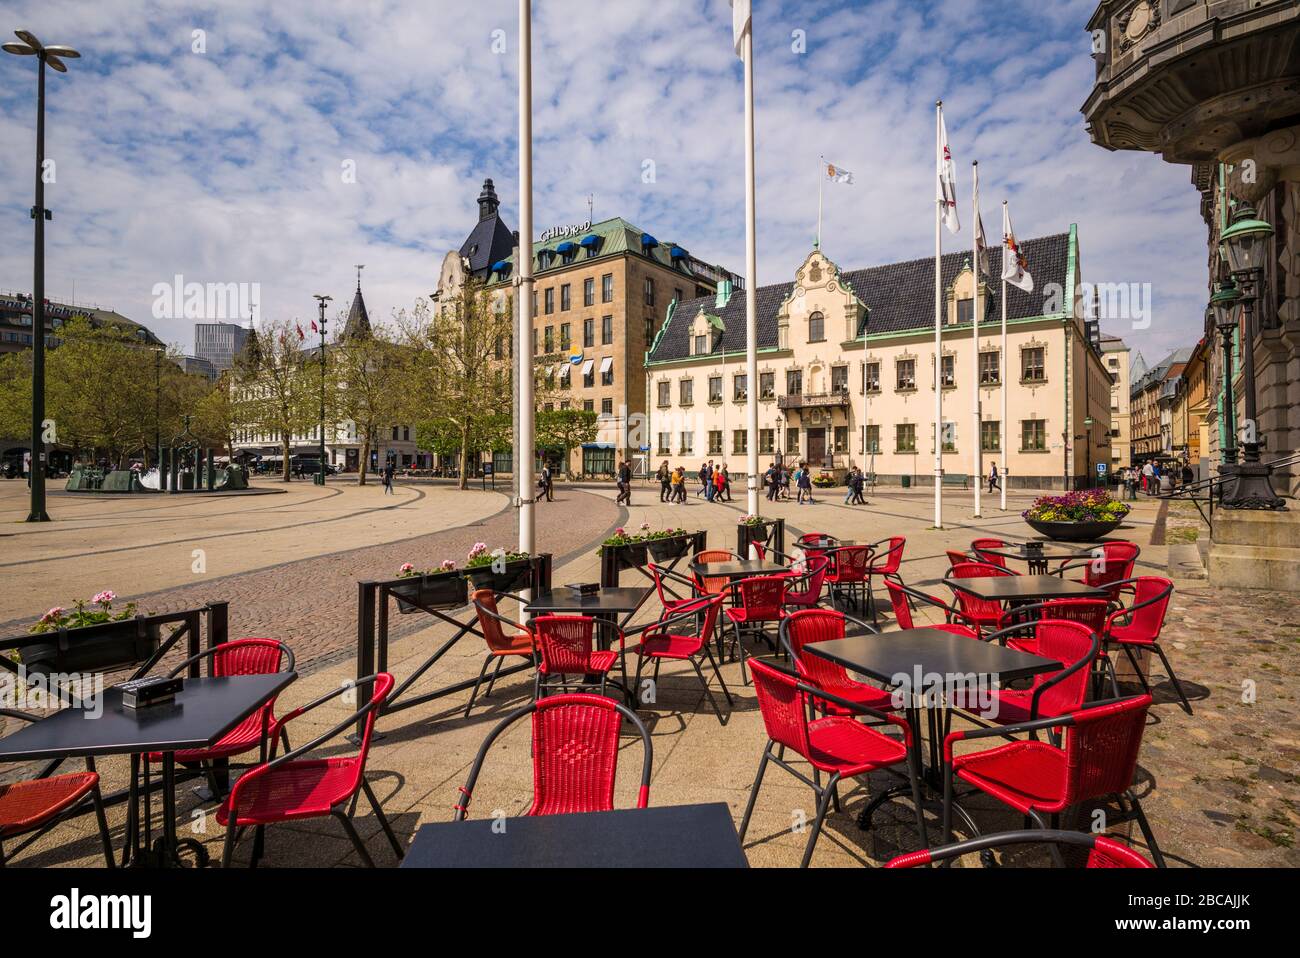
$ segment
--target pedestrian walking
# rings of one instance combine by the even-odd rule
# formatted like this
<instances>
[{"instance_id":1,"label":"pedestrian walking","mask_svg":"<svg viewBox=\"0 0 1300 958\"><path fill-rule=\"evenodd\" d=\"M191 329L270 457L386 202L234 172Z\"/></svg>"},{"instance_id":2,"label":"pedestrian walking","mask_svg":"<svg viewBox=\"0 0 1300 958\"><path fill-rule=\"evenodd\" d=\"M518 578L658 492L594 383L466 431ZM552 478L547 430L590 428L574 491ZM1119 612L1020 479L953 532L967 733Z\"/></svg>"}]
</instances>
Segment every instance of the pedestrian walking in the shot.
<instances>
[{"instance_id":1,"label":"pedestrian walking","mask_svg":"<svg viewBox=\"0 0 1300 958\"><path fill-rule=\"evenodd\" d=\"M795 481L798 491L797 504L803 504L805 500L810 504L814 503L812 492L811 474L806 462L801 461L795 473Z\"/></svg>"},{"instance_id":2,"label":"pedestrian walking","mask_svg":"<svg viewBox=\"0 0 1300 958\"><path fill-rule=\"evenodd\" d=\"M616 482L619 492L615 502L630 506L631 470L629 464L625 461L619 463L617 473Z\"/></svg>"},{"instance_id":3,"label":"pedestrian walking","mask_svg":"<svg viewBox=\"0 0 1300 958\"><path fill-rule=\"evenodd\" d=\"M672 494L671 482L672 472L669 467L668 461L664 460L658 470L656 476L660 483L661 489L661 503L670 501Z\"/></svg>"},{"instance_id":4,"label":"pedestrian walking","mask_svg":"<svg viewBox=\"0 0 1300 958\"><path fill-rule=\"evenodd\" d=\"M686 500L685 486L686 480L685 471L680 465L673 471L671 480L672 490L671 502L676 503L685 504Z\"/></svg>"},{"instance_id":5,"label":"pedestrian walking","mask_svg":"<svg viewBox=\"0 0 1300 958\"><path fill-rule=\"evenodd\" d=\"M863 493L866 477L860 468L855 468L854 472L853 487L853 497L852 504L859 505L866 505Z\"/></svg>"},{"instance_id":6,"label":"pedestrian walking","mask_svg":"<svg viewBox=\"0 0 1300 958\"><path fill-rule=\"evenodd\" d=\"M988 480L988 492L991 493L1000 489L1000 479L997 464L993 462Z\"/></svg>"},{"instance_id":7,"label":"pedestrian walking","mask_svg":"<svg viewBox=\"0 0 1300 958\"><path fill-rule=\"evenodd\" d=\"M724 501L725 489L726 484L725 467L722 467L714 471L713 478L713 487L714 489L713 498L715 502L720 503Z\"/></svg>"},{"instance_id":8,"label":"pedestrian walking","mask_svg":"<svg viewBox=\"0 0 1300 958\"><path fill-rule=\"evenodd\" d=\"M389 459L386 462L383 472L383 494L394 494L393 483L394 474L395 470L393 460Z\"/></svg>"}]
</instances>

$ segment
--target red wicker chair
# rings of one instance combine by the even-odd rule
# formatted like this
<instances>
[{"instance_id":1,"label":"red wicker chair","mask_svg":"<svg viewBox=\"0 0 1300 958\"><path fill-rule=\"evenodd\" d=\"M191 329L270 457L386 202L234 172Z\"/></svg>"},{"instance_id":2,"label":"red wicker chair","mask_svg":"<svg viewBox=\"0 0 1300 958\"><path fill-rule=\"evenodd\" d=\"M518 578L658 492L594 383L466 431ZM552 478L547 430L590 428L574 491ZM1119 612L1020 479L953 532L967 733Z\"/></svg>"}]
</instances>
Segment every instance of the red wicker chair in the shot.
<instances>
[{"instance_id":1,"label":"red wicker chair","mask_svg":"<svg viewBox=\"0 0 1300 958\"><path fill-rule=\"evenodd\" d=\"M1188 715L1192 715L1192 707L1159 641L1174 586L1171 580L1156 576L1143 576L1114 583L1116 589L1134 588L1134 596L1131 604L1112 613L1103 627L1104 642L1121 647L1129 659L1146 692L1150 694L1149 682L1138 665L1134 650L1144 648L1154 651L1160 659L1181 700L1181 706Z\"/></svg>"},{"instance_id":2,"label":"red wicker chair","mask_svg":"<svg viewBox=\"0 0 1300 958\"><path fill-rule=\"evenodd\" d=\"M513 657L529 659L536 668L539 663L536 639L527 625L511 621L500 614L497 603L498 596L511 596L511 593L496 593L489 589L480 589L472 593L472 600L487 649L482 665L463 716L468 719L489 666L496 663L484 695L489 696L506 659ZM503 626L509 627L512 631L507 635Z\"/></svg>"},{"instance_id":3,"label":"red wicker chair","mask_svg":"<svg viewBox=\"0 0 1300 958\"><path fill-rule=\"evenodd\" d=\"M926 627L972 638L979 638L978 629L972 625L959 624L965 618L965 614L959 610L948 605L938 598L892 580L886 580L886 585L897 624L901 630L915 628L910 602L924 603L943 611L946 623Z\"/></svg>"},{"instance_id":4,"label":"red wicker chair","mask_svg":"<svg viewBox=\"0 0 1300 958\"><path fill-rule=\"evenodd\" d=\"M740 607L725 609L725 615L732 625L741 665L742 677L745 684L749 684L746 663L747 656L742 635L742 629L753 632L775 648L764 629L766 623L779 623L787 616L784 607L786 588L790 580L786 574L771 576L758 576L741 580L738 584Z\"/></svg>"},{"instance_id":5,"label":"red wicker chair","mask_svg":"<svg viewBox=\"0 0 1300 958\"><path fill-rule=\"evenodd\" d=\"M1149 869L1157 867L1142 855L1120 842L1106 836L1071 831L1053 830L1025 830L986 835L934 849L926 849L901 855L889 861L885 868L912 868L948 860L974 852L981 852L981 859L991 855L992 848L1010 845L1032 844L1069 845L1090 849L1084 868L1138 868Z\"/></svg>"},{"instance_id":6,"label":"red wicker chair","mask_svg":"<svg viewBox=\"0 0 1300 958\"><path fill-rule=\"evenodd\" d=\"M364 793L399 860L405 854L364 774L376 719L391 691L395 680L390 673L380 673L348 683L285 715L280 724L286 724L352 689L370 687L369 699L363 707L305 745L247 771L236 782L217 812L217 821L226 827L222 866L230 867L238 836L249 826L256 830L250 867L256 867L262 855L265 825L331 815L339 821L365 866L374 868L374 862L353 824L357 794ZM360 748L355 755L334 755L324 758L304 758L309 753L364 721Z\"/></svg>"},{"instance_id":7,"label":"red wicker chair","mask_svg":"<svg viewBox=\"0 0 1300 958\"><path fill-rule=\"evenodd\" d=\"M1093 799L1115 796L1123 811L1136 819L1157 865L1163 868L1164 860L1137 798L1131 790L1151 697L1144 695L1092 704L1069 714L993 728L953 731L945 736L943 750L944 774L944 843L950 840L954 779L959 779L1029 817L1041 830L1049 827L1042 815L1055 817L1068 808ZM1038 740L1017 740L982 751L956 756L953 749L958 742L1060 729L1064 731L1064 748ZM1054 859L1061 866L1060 854L1053 849ZM1132 813L1125 806L1126 798L1132 807Z\"/></svg>"},{"instance_id":8,"label":"red wicker chair","mask_svg":"<svg viewBox=\"0 0 1300 958\"><path fill-rule=\"evenodd\" d=\"M976 538L971 543L971 550L978 560L1004 568L1007 568L1007 560L1003 556L990 553L985 550L996 549L1004 549L1008 547L1008 543L998 538Z\"/></svg>"},{"instance_id":9,"label":"red wicker chair","mask_svg":"<svg viewBox=\"0 0 1300 958\"><path fill-rule=\"evenodd\" d=\"M982 633L986 630L997 630L1002 619L1003 609L998 601L979 598L964 591L954 585L954 580L985 577L1009 576L1014 575L1012 571L976 561L965 561L954 564L943 581L954 592L957 603L967 620L973 622Z\"/></svg>"},{"instance_id":10,"label":"red wicker chair","mask_svg":"<svg viewBox=\"0 0 1300 958\"><path fill-rule=\"evenodd\" d=\"M1059 576L1082 570L1083 574L1081 581L1089 585L1107 589L1111 602L1120 603L1124 589L1120 583L1131 578L1136 560L1140 554L1140 549L1136 544L1126 541L1110 541L1102 543L1101 554L1084 558L1067 560L1060 565L1055 574Z\"/></svg>"},{"instance_id":11,"label":"red wicker chair","mask_svg":"<svg viewBox=\"0 0 1300 958\"><path fill-rule=\"evenodd\" d=\"M86 758L86 771L0 784L0 869L4 869L9 859L29 846L61 821L69 817L88 797L94 806L103 853L107 867L116 867L100 789L100 780L92 758ZM0 716L25 722L39 722L39 717L17 710L0 707ZM20 835L28 835L27 839L6 854L3 842Z\"/></svg>"},{"instance_id":12,"label":"red wicker chair","mask_svg":"<svg viewBox=\"0 0 1300 958\"><path fill-rule=\"evenodd\" d=\"M627 651L638 653L638 659L633 688L640 694L642 669L647 659L654 662L653 679L657 690L661 663L665 660L688 661L692 665L721 724L726 722L701 667L700 658L706 658L712 668L730 708L734 703L709 646L716 624L719 609L723 600L721 596L707 596L691 600L649 627L642 633L640 643ZM698 633L684 635L668 631L668 627L676 621L697 621Z\"/></svg>"},{"instance_id":13,"label":"red wicker chair","mask_svg":"<svg viewBox=\"0 0 1300 958\"><path fill-rule=\"evenodd\" d=\"M861 603L867 599L867 586L870 576L870 569L874 554L871 546L841 546L829 551L834 560L834 566L828 573L825 580L829 587L832 595L843 595L847 588L849 599L856 608L861 608Z\"/></svg>"},{"instance_id":14,"label":"red wicker chair","mask_svg":"<svg viewBox=\"0 0 1300 958\"><path fill-rule=\"evenodd\" d=\"M739 832L743 842L768 763L775 763L813 790L818 807L800 867L808 867L831 802L838 808L837 784L842 780L906 763L922 845L928 842L920 795L919 776L910 725L902 717L862 706L812 687L795 676L763 661L755 661L752 666L755 687L768 738L750 794ZM897 726L902 732L901 740L892 738L852 718L836 715L809 720L809 705L815 702L830 704ZM787 747L813 766L811 779L786 761L784 757ZM823 773L829 776L824 787L820 781Z\"/></svg>"},{"instance_id":15,"label":"red wicker chair","mask_svg":"<svg viewBox=\"0 0 1300 958\"><path fill-rule=\"evenodd\" d=\"M896 536L871 544L873 559L867 570L867 584L868 602L871 607L873 623L879 623L874 597L874 579L878 576L887 582L892 580L901 584L900 570L906 542L905 537Z\"/></svg>"},{"instance_id":16,"label":"red wicker chair","mask_svg":"<svg viewBox=\"0 0 1300 958\"><path fill-rule=\"evenodd\" d=\"M785 604L787 608L807 609L817 607L820 600L826 578L832 564L830 558L824 555L815 555L805 559L803 573L793 571L785 593Z\"/></svg>"},{"instance_id":17,"label":"red wicker chair","mask_svg":"<svg viewBox=\"0 0 1300 958\"><path fill-rule=\"evenodd\" d=\"M857 704L882 711L890 711L896 708L890 691L852 679L844 667L819 656L804 651L804 647L810 643L845 639L847 616L837 611L824 609L810 609L792 613L780 626L780 640L795 664L799 677L820 690ZM853 710L827 700L817 704L826 715L854 715Z\"/></svg>"},{"instance_id":18,"label":"red wicker chair","mask_svg":"<svg viewBox=\"0 0 1300 958\"><path fill-rule=\"evenodd\" d=\"M605 694L609 670L617 663L621 665L623 684L627 688L624 632L617 625L588 616L574 615L543 615L533 620L532 624L540 652L540 662L535 679L534 698L541 698L550 690L557 688L563 691L579 688L591 688L598 685L601 695ZM594 633L596 627L609 628L618 639L618 651L594 648ZM587 676L598 676L598 682L594 682Z\"/></svg>"},{"instance_id":19,"label":"red wicker chair","mask_svg":"<svg viewBox=\"0 0 1300 958\"><path fill-rule=\"evenodd\" d=\"M629 720L641 736L643 751L641 781L636 808L647 808L653 752L649 731L634 712L612 699L590 694L566 694L543 698L513 712L494 727L481 745L464 786L460 788L452 820L465 821L473 791L489 749L506 729L526 716L532 716L533 802L525 815L545 815L612 810L622 721Z\"/></svg>"}]
</instances>

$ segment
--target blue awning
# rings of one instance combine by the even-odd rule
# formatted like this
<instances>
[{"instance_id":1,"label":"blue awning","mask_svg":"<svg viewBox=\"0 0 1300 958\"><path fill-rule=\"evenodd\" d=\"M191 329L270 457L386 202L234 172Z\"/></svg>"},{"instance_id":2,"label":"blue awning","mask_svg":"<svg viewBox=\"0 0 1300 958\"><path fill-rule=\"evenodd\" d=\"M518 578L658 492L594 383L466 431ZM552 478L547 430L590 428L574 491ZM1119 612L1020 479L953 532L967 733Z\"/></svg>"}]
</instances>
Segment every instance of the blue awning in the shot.
<instances>
[{"instance_id":1,"label":"blue awning","mask_svg":"<svg viewBox=\"0 0 1300 958\"><path fill-rule=\"evenodd\" d=\"M657 240L651 234L643 233L641 239L641 243L643 247L655 247L659 245Z\"/></svg>"},{"instance_id":2,"label":"blue awning","mask_svg":"<svg viewBox=\"0 0 1300 958\"><path fill-rule=\"evenodd\" d=\"M556 248L557 252L561 254L568 254L576 249L574 242L566 241L559 244Z\"/></svg>"},{"instance_id":3,"label":"blue awning","mask_svg":"<svg viewBox=\"0 0 1300 958\"><path fill-rule=\"evenodd\" d=\"M670 254L672 259L682 259L687 257L688 255L687 251L679 246L675 245L671 247Z\"/></svg>"},{"instance_id":4,"label":"blue awning","mask_svg":"<svg viewBox=\"0 0 1300 958\"><path fill-rule=\"evenodd\" d=\"M589 234L580 241L581 247L593 248L599 245L599 237L594 234Z\"/></svg>"},{"instance_id":5,"label":"blue awning","mask_svg":"<svg viewBox=\"0 0 1300 958\"><path fill-rule=\"evenodd\" d=\"M587 449L614 449L615 445L611 443L593 442L595 443L586 443L582 444L582 448Z\"/></svg>"},{"instance_id":6,"label":"blue awning","mask_svg":"<svg viewBox=\"0 0 1300 958\"><path fill-rule=\"evenodd\" d=\"M492 272L506 272L510 270L511 264L505 260L495 262L492 267Z\"/></svg>"}]
</instances>

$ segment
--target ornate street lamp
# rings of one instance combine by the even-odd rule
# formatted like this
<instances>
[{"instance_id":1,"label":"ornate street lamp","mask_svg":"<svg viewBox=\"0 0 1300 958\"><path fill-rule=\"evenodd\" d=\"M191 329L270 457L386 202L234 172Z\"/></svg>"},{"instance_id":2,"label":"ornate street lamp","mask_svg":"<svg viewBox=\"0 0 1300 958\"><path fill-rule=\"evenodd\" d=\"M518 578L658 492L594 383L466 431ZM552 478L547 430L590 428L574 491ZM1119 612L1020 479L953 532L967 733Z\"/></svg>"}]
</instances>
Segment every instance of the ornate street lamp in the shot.
<instances>
[{"instance_id":1,"label":"ornate street lamp","mask_svg":"<svg viewBox=\"0 0 1300 958\"><path fill-rule=\"evenodd\" d=\"M326 304L332 300L331 296L320 294L314 294L314 298L318 300L319 312L320 358L320 421L319 452L320 460L319 469L314 481L321 486L325 486L326 469L325 420L326 364Z\"/></svg>"},{"instance_id":2,"label":"ornate street lamp","mask_svg":"<svg viewBox=\"0 0 1300 958\"><path fill-rule=\"evenodd\" d=\"M1254 321L1258 284L1257 274L1261 272L1269 247L1268 240L1274 233L1272 225L1257 218L1251 205L1242 204L1235 211L1232 224L1221 234L1221 245L1230 270L1241 287L1241 299L1244 311L1244 327L1242 331L1244 411L1246 433L1242 463L1233 470L1236 479L1226 490L1223 506L1230 508L1275 510L1286 508L1284 501L1273 490L1270 480L1271 466L1260 463L1260 446L1256 404L1256 389L1254 355L1255 327Z\"/></svg>"},{"instance_id":3,"label":"ornate street lamp","mask_svg":"<svg viewBox=\"0 0 1300 958\"><path fill-rule=\"evenodd\" d=\"M47 459L44 418L45 385L44 366L45 313L44 290L44 222L52 218L52 212L44 207L45 141L44 131L45 107L45 78L47 65L60 73L68 72L63 60L80 58L79 52L67 46L45 46L29 31L19 30L14 32L21 42L7 42L0 46L7 53L22 56L36 56L39 63L38 71L35 202L29 214L35 223L34 275L32 292L33 352L32 427L31 433L30 502L28 522L45 522L50 520L45 508L45 484Z\"/></svg>"},{"instance_id":4,"label":"ornate street lamp","mask_svg":"<svg viewBox=\"0 0 1300 958\"><path fill-rule=\"evenodd\" d=\"M1208 310L1213 316L1215 326L1222 338L1223 358L1223 407L1225 446L1223 450L1223 464L1218 471L1226 476L1237 463L1235 408L1233 393L1233 372L1232 365L1234 338L1237 328L1235 307L1242 297L1230 278L1220 285L1211 298Z\"/></svg>"}]
</instances>

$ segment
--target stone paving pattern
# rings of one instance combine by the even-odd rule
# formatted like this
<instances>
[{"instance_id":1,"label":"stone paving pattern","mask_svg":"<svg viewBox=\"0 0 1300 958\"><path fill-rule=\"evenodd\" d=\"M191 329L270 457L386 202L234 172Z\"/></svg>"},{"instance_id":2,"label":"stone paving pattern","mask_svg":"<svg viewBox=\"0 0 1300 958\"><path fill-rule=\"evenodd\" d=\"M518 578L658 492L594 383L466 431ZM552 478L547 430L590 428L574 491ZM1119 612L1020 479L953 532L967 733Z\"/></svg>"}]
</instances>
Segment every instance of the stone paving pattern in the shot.
<instances>
[{"instance_id":1,"label":"stone paving pattern","mask_svg":"<svg viewBox=\"0 0 1300 958\"><path fill-rule=\"evenodd\" d=\"M52 526L23 526L22 484L0 482L0 514L6 516L0 608L8 635L52 603L106 586L154 611L219 597L232 601L232 633L284 636L298 652L304 673L281 697L281 713L354 675L355 579L386 576L404 561L436 563L445 557L460 559L474 541L512 546L514 518L504 495L438 486L403 486L384 503L377 490L332 483L325 491L298 483L273 506L265 496L239 502L166 503L155 520L140 524L138 511L159 506L116 501L61 511L71 500L52 497ZM1180 577L1164 641L1197 713L1186 717L1156 664L1156 701L1144 740L1137 790L1171 865L1300 866L1294 842L1299 814L1300 723L1293 677L1300 663L1300 597L1254 591L1231 594ZM722 667L737 704L728 724L720 727L688 666L664 667L658 704L641 710L654 742L653 804L726 801L738 823L765 739L752 688L741 686L738 664ZM465 693L389 715L369 761L370 777L403 840L423 821L446 821L479 744L493 723L529 698L531 677L522 673L504 681L464 720ZM946 530L931 529L932 501L928 492L881 489L865 507L849 507L830 489L812 506L764 503L764 513L785 516L792 534L813 529L867 541L898 533L909 537L903 575L908 584L931 587L947 568L942 549L988 534L1019 541L1033 534L1018 516L1032 497L1014 493L1004 515L986 503L986 518L972 519L970 493L947 492ZM538 541L557 556L556 582L596 579L595 546L615 525L706 528L713 546L736 547L735 520L744 503L660 505L656 489L638 487L628 511L613 505L614 491L558 488L557 502L539 505ZM886 803L866 834L853 823L867 796L891 781L879 775L841 788L844 811L830 816L813 862L818 866L876 864L919 843L909 802ZM812 792L775 768L766 779L745 845L753 865L796 866L805 840L794 825L813 814ZM477 788L471 814L519 813L532 797L527 723L499 739ZM355 854L335 823L323 820L268 829L266 866L356 865ZM91 820L85 817L51 832L14 865L96 864ZM422 616L395 616L390 668L401 680L450 634L446 625L420 629ZM1120 533L1143 546L1138 571L1166 574L1165 520L1157 503L1141 500ZM416 688L422 690L477 675L482 649L472 640L459 643ZM187 537L216 544L218 574L186 583L187 566L158 558L169 549L188 558ZM183 785L179 805L195 833L219 855L222 830ZM633 804L640 743L626 736L615 804ZM966 802L983 831L1020 827L1020 820L988 799ZM373 818L359 811L358 826L381 865L394 862ZM345 707L335 703L301 722L295 743L338 720ZM100 762L109 788L125 784L125 760ZM131 547L99 558L107 532ZM1008 860L1048 865L1046 855L1031 849ZM1113 830L1141 845L1137 828L1122 823ZM116 837L122 830L121 806L109 810ZM929 820L937 831L938 803L928 803ZM236 858L247 862L247 841Z\"/></svg>"}]
</instances>

